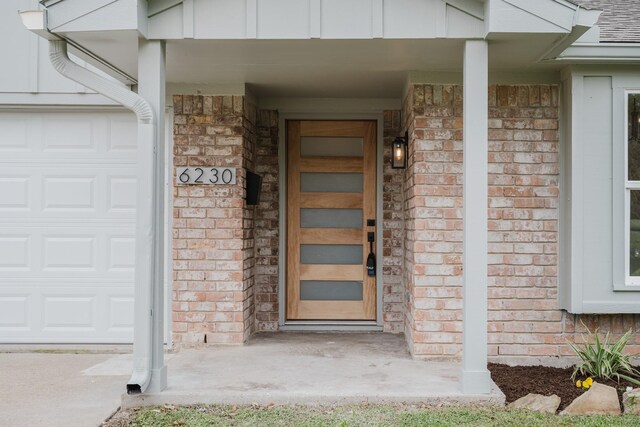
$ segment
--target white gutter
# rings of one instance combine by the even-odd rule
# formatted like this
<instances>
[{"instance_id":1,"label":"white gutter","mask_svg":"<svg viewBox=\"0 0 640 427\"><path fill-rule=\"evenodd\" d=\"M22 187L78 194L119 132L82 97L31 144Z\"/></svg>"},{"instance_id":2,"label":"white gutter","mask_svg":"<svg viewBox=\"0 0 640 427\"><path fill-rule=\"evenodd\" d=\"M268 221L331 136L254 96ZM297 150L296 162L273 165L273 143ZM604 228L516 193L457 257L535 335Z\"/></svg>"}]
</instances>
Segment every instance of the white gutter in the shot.
<instances>
[{"instance_id":1,"label":"white gutter","mask_svg":"<svg viewBox=\"0 0 640 427\"><path fill-rule=\"evenodd\" d=\"M554 59L564 51L596 24L602 12L601 10L589 10L576 5L572 21L572 30L561 38L549 49L540 56L536 62L540 62Z\"/></svg>"},{"instance_id":2,"label":"white gutter","mask_svg":"<svg viewBox=\"0 0 640 427\"><path fill-rule=\"evenodd\" d=\"M154 289L154 216L155 196L154 167L156 154L155 119L153 111L149 103L139 95L71 61L67 53L67 42L47 31L45 11L20 11L20 15L26 28L49 41L49 56L51 64L62 75L115 101L135 113L138 121L138 129L137 140L138 144L137 157L138 176L137 184L136 231L135 289L134 306L135 319L134 323L133 374L127 385L127 392L131 394L144 392L149 385L151 378L152 354L152 304Z\"/></svg>"},{"instance_id":3,"label":"white gutter","mask_svg":"<svg viewBox=\"0 0 640 427\"><path fill-rule=\"evenodd\" d=\"M581 43L572 45L559 55L555 60L559 62L584 63L615 63L619 64L632 63L636 63L640 61L640 43Z\"/></svg>"}]
</instances>

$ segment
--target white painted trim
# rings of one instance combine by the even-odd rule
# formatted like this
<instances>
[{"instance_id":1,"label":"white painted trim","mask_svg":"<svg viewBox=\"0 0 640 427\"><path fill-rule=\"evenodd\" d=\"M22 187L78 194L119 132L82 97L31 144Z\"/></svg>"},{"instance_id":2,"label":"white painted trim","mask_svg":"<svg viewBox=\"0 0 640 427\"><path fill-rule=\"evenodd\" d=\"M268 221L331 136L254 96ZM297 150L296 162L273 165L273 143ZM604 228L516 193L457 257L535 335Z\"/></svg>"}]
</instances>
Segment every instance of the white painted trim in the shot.
<instances>
[{"instance_id":1,"label":"white painted trim","mask_svg":"<svg viewBox=\"0 0 640 427\"><path fill-rule=\"evenodd\" d=\"M302 111L296 113L279 111L278 133L279 185L279 236L278 283L279 329L291 324L286 319L286 283L285 279L287 254L286 249L286 196L287 192L286 145L286 120L377 120L377 148L376 159L377 163L376 192L376 258L377 264L376 287L376 330L383 327L382 307L383 303L383 267L384 263L383 246L383 207L382 192L384 183L382 171L384 148L384 136L383 132L384 120L382 109L375 113L347 112L331 112L332 107L321 113L315 111L316 106L313 102L306 104L311 112L307 111L300 105ZM347 109L340 105L340 100L335 100L335 110ZM357 330L356 326L359 322L347 322L356 329L342 329L345 330ZM262 107L258 109L266 109Z\"/></svg>"},{"instance_id":2,"label":"white painted trim","mask_svg":"<svg viewBox=\"0 0 640 427\"><path fill-rule=\"evenodd\" d=\"M281 113L289 113L294 114L302 112L308 114L314 113L319 114L349 114L380 113L385 110L402 110L402 100L395 98L304 98L262 98L258 100L258 109L269 110L277 110Z\"/></svg>"},{"instance_id":3,"label":"white painted trim","mask_svg":"<svg viewBox=\"0 0 640 427\"><path fill-rule=\"evenodd\" d=\"M612 247L611 267L613 290L627 290L625 277L629 269L625 266L629 256L629 251L625 250L628 231L625 218L627 217L625 206L626 191L625 187L626 177L626 163L627 143L624 142L626 138L627 106L624 88L617 85L615 77L611 76L612 86L612 98L611 102L612 108L611 116L612 132L611 137L612 147L612 231L611 243ZM615 143L622 140L622 144Z\"/></svg>"},{"instance_id":4,"label":"white painted trim","mask_svg":"<svg viewBox=\"0 0 640 427\"><path fill-rule=\"evenodd\" d=\"M572 117L562 134L563 156L561 173L563 177L561 212L560 237L561 258L559 267L561 274L559 278L561 308L575 314L594 313L638 312L638 298L640 287L624 285L628 269L629 248L625 241L629 226L627 219L628 213L625 207L628 203L625 185L626 125L626 92L640 92L640 82L636 67L628 65L599 65L575 65L562 71L562 77L571 87L571 93L563 93L562 102L570 102L572 107L563 109ZM589 155L578 142L586 140L584 124L582 120L586 96L593 96L586 92L585 79L587 78L604 77L611 80L611 111L603 114L611 115L611 136L612 163L611 197L611 235L609 236L612 252L603 256L602 262L611 263L609 280L591 283L585 275L586 266L583 252L585 237L584 222L589 211L585 211L587 188L582 177L589 173L584 168L584 158ZM564 131L571 133L565 136Z\"/></svg>"},{"instance_id":5,"label":"white painted trim","mask_svg":"<svg viewBox=\"0 0 640 427\"><path fill-rule=\"evenodd\" d=\"M637 89L633 90L623 90L623 102L624 108L622 112L624 126L622 146L624 147L623 178L624 186L624 267L624 284L617 283L614 279L614 290L619 291L636 291L640 290L640 277L630 275L630 192L633 190L640 190L640 182L636 181L629 181L628 176L628 111L629 105L628 101L629 95L640 94L640 90ZM615 128L615 114L613 124ZM616 138L613 139L615 147ZM614 188L614 194L617 189Z\"/></svg>"},{"instance_id":6,"label":"white painted trim","mask_svg":"<svg viewBox=\"0 0 640 427\"><path fill-rule=\"evenodd\" d=\"M464 51L463 118L463 316L463 347L462 372L460 378L460 386L463 394L486 394L491 392L491 380L487 365L488 345L487 321L488 253L488 61L488 43L484 41L466 41Z\"/></svg>"},{"instance_id":7,"label":"white painted trim","mask_svg":"<svg viewBox=\"0 0 640 427\"><path fill-rule=\"evenodd\" d=\"M569 213L571 202L567 195L570 191L570 154L570 149L567 145L571 143L570 135L571 115L565 113L565 109L572 104L571 91L564 88L571 88L571 76L563 73L559 91L558 119L559 123L559 176L558 187L559 191L558 246L558 296L559 308L568 310L571 302L571 272L570 267L571 259L570 255L571 251L570 239L571 231Z\"/></svg>"},{"instance_id":8,"label":"white painted trim","mask_svg":"<svg viewBox=\"0 0 640 427\"><path fill-rule=\"evenodd\" d=\"M571 281L571 295L569 306L571 313L581 313L583 309L583 274L584 270L581 249L584 245L581 227L584 222L583 201L584 187L582 177L584 173L583 168L583 150L577 149L574 142L584 140L583 134L583 128L580 124L580 120L583 116L584 80L582 75L572 75L571 80L572 93L571 118L572 136L571 169L571 192L570 196L571 210L571 221L572 227L569 244L572 252L569 265ZM579 224L579 228L574 225Z\"/></svg>"},{"instance_id":9,"label":"white painted trim","mask_svg":"<svg viewBox=\"0 0 640 427\"><path fill-rule=\"evenodd\" d=\"M384 326L383 309L384 276L383 273L384 264L383 229L384 219L383 215L384 171L384 117L383 112L379 112L377 120L377 132L376 175L376 244L376 251L377 269L376 274L377 290L376 299L377 303L376 310L376 323L381 329Z\"/></svg>"},{"instance_id":10,"label":"white painted trim","mask_svg":"<svg viewBox=\"0 0 640 427\"><path fill-rule=\"evenodd\" d=\"M552 61L560 62L579 63L636 63L640 61L640 44L636 43L599 43L595 44L591 43L576 43L568 48Z\"/></svg>"},{"instance_id":11,"label":"white painted trim","mask_svg":"<svg viewBox=\"0 0 640 427\"><path fill-rule=\"evenodd\" d=\"M279 327L284 326L286 319L286 309L285 305L286 297L286 265L287 249L286 251L287 237L286 233L287 227L286 217L287 173L286 140L286 119L283 114L279 114L278 121L278 179L279 183L278 200L279 207L278 222L279 231L278 272L278 311Z\"/></svg>"}]
</instances>

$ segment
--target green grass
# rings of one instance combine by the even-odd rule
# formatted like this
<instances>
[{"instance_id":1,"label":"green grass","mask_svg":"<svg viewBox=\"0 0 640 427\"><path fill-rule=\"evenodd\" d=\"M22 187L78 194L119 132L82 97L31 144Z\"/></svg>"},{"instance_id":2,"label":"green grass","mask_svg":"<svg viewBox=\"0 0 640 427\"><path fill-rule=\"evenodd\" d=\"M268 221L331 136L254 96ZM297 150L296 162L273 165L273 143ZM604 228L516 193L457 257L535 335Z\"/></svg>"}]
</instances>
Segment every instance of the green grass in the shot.
<instances>
[{"instance_id":1,"label":"green grass","mask_svg":"<svg viewBox=\"0 0 640 427\"><path fill-rule=\"evenodd\" d=\"M601 427L636 426L640 425L640 418L636 416L597 416L569 417L553 415L547 415L526 411L510 411L505 409L460 407L438 408L427 408L410 405L366 405L329 407L307 406L244 406L240 407L219 405L172 406L168 405L163 407L154 407L144 408L120 414L105 425L109 427L132 426L148 427L175 426L266 426L308 427L325 426L469 426L512 426L516 427L533 426L560 426Z\"/></svg>"}]
</instances>

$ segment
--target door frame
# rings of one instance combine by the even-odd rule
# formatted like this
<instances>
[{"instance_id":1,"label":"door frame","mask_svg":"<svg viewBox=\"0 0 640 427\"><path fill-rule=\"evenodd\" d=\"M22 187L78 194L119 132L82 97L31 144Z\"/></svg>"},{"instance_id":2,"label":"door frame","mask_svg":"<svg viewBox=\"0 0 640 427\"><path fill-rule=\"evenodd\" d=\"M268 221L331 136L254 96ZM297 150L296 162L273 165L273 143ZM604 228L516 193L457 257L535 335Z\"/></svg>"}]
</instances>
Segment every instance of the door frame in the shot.
<instances>
[{"instance_id":1,"label":"door frame","mask_svg":"<svg viewBox=\"0 0 640 427\"><path fill-rule=\"evenodd\" d=\"M383 297L383 268L384 263L383 252L383 169L384 137L383 132L384 118L382 112L376 113L291 113L281 112L279 116L278 129L279 212L279 243L278 272L279 329L283 331L305 330L312 331L382 331L383 327L382 305ZM286 280L287 238L286 234L287 228L286 206L287 200L287 168L286 145L286 120L370 120L376 122L376 218L377 222L376 233L376 256L377 260L376 283L376 321L326 321L286 320Z\"/></svg>"}]
</instances>

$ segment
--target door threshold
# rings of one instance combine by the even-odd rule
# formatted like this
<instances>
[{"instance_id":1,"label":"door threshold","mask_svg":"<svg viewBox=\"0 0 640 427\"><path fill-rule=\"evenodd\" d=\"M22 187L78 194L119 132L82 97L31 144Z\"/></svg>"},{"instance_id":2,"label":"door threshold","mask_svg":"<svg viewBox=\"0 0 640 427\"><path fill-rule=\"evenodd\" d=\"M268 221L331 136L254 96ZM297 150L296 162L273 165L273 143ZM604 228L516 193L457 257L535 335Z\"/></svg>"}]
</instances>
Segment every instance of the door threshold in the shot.
<instances>
[{"instance_id":1,"label":"door threshold","mask_svg":"<svg viewBox=\"0 0 640 427\"><path fill-rule=\"evenodd\" d=\"M286 321L284 324L279 326L279 331L316 331L320 332L327 331L336 331L347 332L351 331L356 332L382 332L384 328L373 321Z\"/></svg>"}]
</instances>

